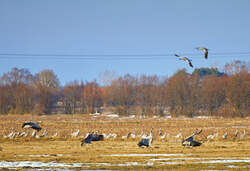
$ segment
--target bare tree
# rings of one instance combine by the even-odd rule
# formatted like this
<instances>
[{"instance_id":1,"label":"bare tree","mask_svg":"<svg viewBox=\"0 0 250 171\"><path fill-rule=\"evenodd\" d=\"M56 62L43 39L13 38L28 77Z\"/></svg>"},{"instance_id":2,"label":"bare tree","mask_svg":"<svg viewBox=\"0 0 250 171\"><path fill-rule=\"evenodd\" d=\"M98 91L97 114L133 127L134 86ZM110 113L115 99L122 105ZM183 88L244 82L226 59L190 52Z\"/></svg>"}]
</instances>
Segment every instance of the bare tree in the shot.
<instances>
[{"instance_id":1,"label":"bare tree","mask_svg":"<svg viewBox=\"0 0 250 171\"><path fill-rule=\"evenodd\" d=\"M10 86L8 85L1 86L0 84L0 114L8 114L9 111L9 107L12 106L13 106L13 99Z\"/></svg>"},{"instance_id":2,"label":"bare tree","mask_svg":"<svg viewBox=\"0 0 250 171\"><path fill-rule=\"evenodd\" d=\"M110 95L111 99L110 100L112 105L116 107L116 112L118 112L120 114L125 114L125 115L129 113L129 109L132 105L133 106L135 99L135 93L133 87L133 86L135 82L134 77L128 74L127 74L123 77L119 77L117 80L113 80L112 84L110 86Z\"/></svg>"},{"instance_id":3,"label":"bare tree","mask_svg":"<svg viewBox=\"0 0 250 171\"><path fill-rule=\"evenodd\" d=\"M98 81L101 86L102 86L101 90L101 94L103 102L104 107L105 109L107 105L108 107L111 97L110 99L111 94L110 94L112 90L110 89L112 88L110 88L113 81L114 80L117 78L117 75L115 71L106 71L108 70L104 71L104 72L99 74L99 81Z\"/></svg>"},{"instance_id":4,"label":"bare tree","mask_svg":"<svg viewBox=\"0 0 250 171\"><path fill-rule=\"evenodd\" d=\"M38 94L36 94L38 102L35 106L35 112L40 113L50 114L52 110L53 106L57 101L59 89L59 81L57 77L52 70L44 70L36 74L36 80L34 86L35 84L36 92Z\"/></svg>"},{"instance_id":5,"label":"bare tree","mask_svg":"<svg viewBox=\"0 0 250 171\"><path fill-rule=\"evenodd\" d=\"M14 96L15 110L14 112L19 114L30 113L32 112L34 105L34 100L35 94L32 86L29 86L22 83L19 83L16 89L15 88Z\"/></svg>"},{"instance_id":6,"label":"bare tree","mask_svg":"<svg viewBox=\"0 0 250 171\"><path fill-rule=\"evenodd\" d=\"M100 85L106 86L110 86L113 80L115 80L117 77L117 75L115 71L109 71L108 70L104 71L105 72L99 74L99 81L98 81Z\"/></svg>"},{"instance_id":7,"label":"bare tree","mask_svg":"<svg viewBox=\"0 0 250 171\"><path fill-rule=\"evenodd\" d=\"M93 113L95 110L95 108L100 108L98 107L102 106L101 92L100 88L96 82L96 81L92 82L87 82L84 86L83 90L81 94L81 100L82 108L83 112L88 113Z\"/></svg>"},{"instance_id":8,"label":"bare tree","mask_svg":"<svg viewBox=\"0 0 250 171\"><path fill-rule=\"evenodd\" d=\"M79 85L78 80L77 82L76 80L72 82L67 84L64 88L63 91L63 101L65 108L65 113L69 114L76 113L77 102L81 102L80 101L81 94L83 90L83 86Z\"/></svg>"},{"instance_id":9,"label":"bare tree","mask_svg":"<svg viewBox=\"0 0 250 171\"><path fill-rule=\"evenodd\" d=\"M52 70L44 70L42 71L37 74L36 75L36 83L42 86L52 88L59 88L59 81L57 77Z\"/></svg>"},{"instance_id":10,"label":"bare tree","mask_svg":"<svg viewBox=\"0 0 250 171\"><path fill-rule=\"evenodd\" d=\"M236 116L244 117L249 116L250 106L249 107L250 101L250 74L245 72L241 72L237 74L230 77L228 81L228 83L226 87L226 100L229 105L233 108L234 114Z\"/></svg>"},{"instance_id":11,"label":"bare tree","mask_svg":"<svg viewBox=\"0 0 250 171\"><path fill-rule=\"evenodd\" d=\"M226 64L224 67L224 72L229 75L233 75L241 72L242 71L247 71L249 74L250 70L250 65L249 61L248 63L242 61L236 60L230 64Z\"/></svg>"},{"instance_id":12,"label":"bare tree","mask_svg":"<svg viewBox=\"0 0 250 171\"><path fill-rule=\"evenodd\" d=\"M215 113L218 108L224 104L225 104L226 93L226 89L228 77L226 76L221 77L211 76L206 76L204 80L202 82L201 93L200 100L204 115L211 115Z\"/></svg>"},{"instance_id":13,"label":"bare tree","mask_svg":"<svg viewBox=\"0 0 250 171\"><path fill-rule=\"evenodd\" d=\"M170 109L171 115L175 115L176 116L185 114L188 115L185 111L185 108L188 102L189 86L189 82L188 77L190 77L188 73L187 74L185 70L178 70L173 76L169 78L167 87L167 103Z\"/></svg>"},{"instance_id":14,"label":"bare tree","mask_svg":"<svg viewBox=\"0 0 250 171\"><path fill-rule=\"evenodd\" d=\"M1 85L5 85L6 86L2 87L6 92L2 93L2 99L5 99L5 102L2 101L2 104L8 105L5 107L2 106L3 111L9 113L29 113L31 110L33 106L34 100L32 87L31 86L34 80L34 78L32 74L26 69L11 68L13 69L9 72L4 74L3 75L0 79L1 81ZM7 106L7 111L6 109Z\"/></svg>"},{"instance_id":15,"label":"bare tree","mask_svg":"<svg viewBox=\"0 0 250 171\"><path fill-rule=\"evenodd\" d=\"M19 69L15 67L9 72L4 74L3 75L0 79L1 84L17 85L19 83L23 83L27 85L27 84L29 85L33 83L34 78L31 73L30 73L28 69Z\"/></svg>"},{"instance_id":16,"label":"bare tree","mask_svg":"<svg viewBox=\"0 0 250 171\"><path fill-rule=\"evenodd\" d=\"M162 106L162 89L160 85L160 81L158 76L154 75L155 76L150 76L142 75L138 80L137 78L136 91L136 105L140 107L143 114L148 114L152 115L155 114L159 114Z\"/></svg>"}]
</instances>

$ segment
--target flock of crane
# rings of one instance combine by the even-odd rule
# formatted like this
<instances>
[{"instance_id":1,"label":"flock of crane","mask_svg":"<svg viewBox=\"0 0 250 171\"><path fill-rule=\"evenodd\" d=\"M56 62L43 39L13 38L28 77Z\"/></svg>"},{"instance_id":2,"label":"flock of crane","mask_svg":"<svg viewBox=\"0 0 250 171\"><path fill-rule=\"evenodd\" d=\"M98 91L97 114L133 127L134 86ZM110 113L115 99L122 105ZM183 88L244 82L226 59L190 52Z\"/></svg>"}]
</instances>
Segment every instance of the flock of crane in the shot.
<instances>
[{"instance_id":1,"label":"flock of crane","mask_svg":"<svg viewBox=\"0 0 250 171\"><path fill-rule=\"evenodd\" d=\"M161 128L160 129L157 138L162 141L166 141L165 140L170 138L171 137L175 139L175 142L180 142L184 146L200 146L203 142L207 142L218 139L219 133L218 135L218 131L216 128L213 134L207 136L205 141L201 142L195 141L194 138L195 136L200 134L203 131L201 130L196 129L193 134L185 138L184 137L181 132L176 135L172 135L166 132L164 134ZM126 135L119 137L121 140L134 139L134 140L138 139L139 141L137 145L140 147L150 147L154 141L153 128L152 128L148 136L143 130L142 133L137 135L135 133L129 132ZM116 133L112 133L112 129L111 129L109 134L102 133L100 134L99 135L98 131L94 132L91 132L87 133L83 138L82 136L81 147L85 144L91 144L91 142L96 141L102 141L106 139L114 139L118 138L117 134ZM36 138L48 137L48 133L47 129L44 129L43 133L39 134L37 133L43 129L35 122L25 122L22 126L23 129L33 129L33 131L31 135L31 137ZM26 137L30 136L28 130L27 134L24 130L24 132L17 132L14 130L9 134L4 136L4 138L8 139L12 139L17 138ZM232 136L233 140L236 140L236 138L243 139L245 139L246 135L246 131L245 130L241 133L236 129L234 134L230 136ZM71 133L69 137L74 138L79 137L80 133L80 129L75 130L77 131ZM223 139L227 139L229 134L227 127L225 131L225 133L220 137ZM55 133L51 136L48 138L56 138L58 135L58 128Z\"/></svg>"},{"instance_id":2,"label":"flock of crane","mask_svg":"<svg viewBox=\"0 0 250 171\"><path fill-rule=\"evenodd\" d=\"M183 60L187 62L191 68L192 66L193 68L193 65L191 61L193 61L187 57L183 56L180 56L176 54L174 55L180 59L178 60ZM208 59L208 49L204 47L196 47L197 50L199 50L203 51L205 59Z\"/></svg>"}]
</instances>

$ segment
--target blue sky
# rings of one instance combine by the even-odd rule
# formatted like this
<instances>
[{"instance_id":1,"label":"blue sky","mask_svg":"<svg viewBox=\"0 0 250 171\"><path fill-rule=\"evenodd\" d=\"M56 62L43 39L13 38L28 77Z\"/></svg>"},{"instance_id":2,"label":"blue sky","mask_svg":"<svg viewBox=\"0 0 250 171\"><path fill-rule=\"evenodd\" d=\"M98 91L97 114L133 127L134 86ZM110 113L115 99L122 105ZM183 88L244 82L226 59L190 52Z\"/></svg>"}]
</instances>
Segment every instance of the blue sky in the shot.
<instances>
[{"instance_id":1,"label":"blue sky","mask_svg":"<svg viewBox=\"0 0 250 171\"><path fill-rule=\"evenodd\" d=\"M250 0L211 0L207 1L199 0L121 0L42 0L38 1L28 0L0 0L0 76L15 67L28 69L34 74L45 69L52 69L58 77L62 84L75 80L92 81L98 78L99 74L105 71L114 71L121 76L127 73L134 75L145 74L149 75L170 76L179 69L186 68L188 72L192 72L195 68L204 67L217 67L222 68L225 64L236 60L249 61L250 57ZM184 61L177 60L173 53L184 55L192 58L194 68L190 68ZM203 59L201 52L195 50L196 46L204 46L210 49L208 60ZM9 54L24 54L14 56Z\"/></svg>"}]
</instances>

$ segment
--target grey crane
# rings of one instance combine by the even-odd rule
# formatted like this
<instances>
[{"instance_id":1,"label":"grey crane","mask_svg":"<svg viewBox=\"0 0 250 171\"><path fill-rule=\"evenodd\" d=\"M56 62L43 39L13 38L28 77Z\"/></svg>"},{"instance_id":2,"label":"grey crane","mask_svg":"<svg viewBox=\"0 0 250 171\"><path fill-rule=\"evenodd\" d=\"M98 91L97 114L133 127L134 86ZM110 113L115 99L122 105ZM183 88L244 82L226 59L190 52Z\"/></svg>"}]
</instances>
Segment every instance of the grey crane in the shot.
<instances>
[{"instance_id":1,"label":"grey crane","mask_svg":"<svg viewBox=\"0 0 250 171\"><path fill-rule=\"evenodd\" d=\"M75 130L77 131L71 133L70 137L72 138L76 138L80 133L80 129Z\"/></svg>"},{"instance_id":2,"label":"grey crane","mask_svg":"<svg viewBox=\"0 0 250 171\"><path fill-rule=\"evenodd\" d=\"M207 140L210 141L216 139L218 137L218 133L217 129L213 132L215 133L207 136Z\"/></svg>"},{"instance_id":3,"label":"grey crane","mask_svg":"<svg viewBox=\"0 0 250 171\"><path fill-rule=\"evenodd\" d=\"M237 136L238 138L239 132L237 128L236 131L235 131L233 139L236 140Z\"/></svg>"},{"instance_id":4,"label":"grey crane","mask_svg":"<svg viewBox=\"0 0 250 171\"><path fill-rule=\"evenodd\" d=\"M194 140L194 136L199 134L203 131L202 130L198 131L198 129L196 129L193 134L182 141L182 145L185 146L191 146L195 147L196 146L200 146L202 143L199 142Z\"/></svg>"},{"instance_id":5,"label":"grey crane","mask_svg":"<svg viewBox=\"0 0 250 171\"><path fill-rule=\"evenodd\" d=\"M222 139L227 139L228 135L228 129L226 127L226 132L222 135Z\"/></svg>"},{"instance_id":6,"label":"grey crane","mask_svg":"<svg viewBox=\"0 0 250 171\"><path fill-rule=\"evenodd\" d=\"M58 135L58 130L57 128L55 134L50 137L52 138L56 138Z\"/></svg>"},{"instance_id":7,"label":"grey crane","mask_svg":"<svg viewBox=\"0 0 250 171\"><path fill-rule=\"evenodd\" d=\"M102 134L98 134L97 132L95 133L90 133L87 135L88 136L84 138L81 142L81 146L83 146L85 144L91 144L92 141L103 141L104 140L104 136Z\"/></svg>"},{"instance_id":8,"label":"grey crane","mask_svg":"<svg viewBox=\"0 0 250 171\"><path fill-rule=\"evenodd\" d=\"M243 132L240 136L240 139L244 139L246 137L246 133L245 128Z\"/></svg>"},{"instance_id":9,"label":"grey crane","mask_svg":"<svg viewBox=\"0 0 250 171\"><path fill-rule=\"evenodd\" d=\"M42 134L41 136L40 134L40 138L45 137L48 133L47 129L45 129L43 133Z\"/></svg>"},{"instance_id":10,"label":"grey crane","mask_svg":"<svg viewBox=\"0 0 250 171\"><path fill-rule=\"evenodd\" d=\"M197 50L199 50L203 51L205 59L209 58L208 57L208 49L204 47L196 47Z\"/></svg>"},{"instance_id":11,"label":"grey crane","mask_svg":"<svg viewBox=\"0 0 250 171\"><path fill-rule=\"evenodd\" d=\"M193 66L191 62L192 60L186 57L177 55L177 54L174 55L180 59L178 60L183 60L187 62L188 63L190 67L194 67Z\"/></svg>"},{"instance_id":12,"label":"grey crane","mask_svg":"<svg viewBox=\"0 0 250 171\"><path fill-rule=\"evenodd\" d=\"M31 128L37 131L40 131L42 128L35 122L25 122L24 124L23 122L22 128Z\"/></svg>"},{"instance_id":13,"label":"grey crane","mask_svg":"<svg viewBox=\"0 0 250 171\"><path fill-rule=\"evenodd\" d=\"M150 135L148 137L144 138L143 138L139 141L138 146L141 147L143 146L148 147L152 145L153 141L153 128L151 128Z\"/></svg>"}]
</instances>

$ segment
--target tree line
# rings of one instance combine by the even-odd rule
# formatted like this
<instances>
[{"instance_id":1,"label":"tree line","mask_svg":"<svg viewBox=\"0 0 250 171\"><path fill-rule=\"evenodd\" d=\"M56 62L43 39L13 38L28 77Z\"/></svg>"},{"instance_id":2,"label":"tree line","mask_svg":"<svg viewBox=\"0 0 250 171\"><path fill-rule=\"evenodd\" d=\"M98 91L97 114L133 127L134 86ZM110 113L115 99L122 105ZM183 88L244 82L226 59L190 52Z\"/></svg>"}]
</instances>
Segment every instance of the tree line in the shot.
<instances>
[{"instance_id":1,"label":"tree line","mask_svg":"<svg viewBox=\"0 0 250 171\"><path fill-rule=\"evenodd\" d=\"M43 114L48 114L61 112L68 114L83 113L81 114L92 113L102 110L106 110L117 113L121 115L128 115L132 114L139 115L161 115L170 114L177 117L183 115L190 117L199 116L247 117L250 113L250 86L249 63L239 61L235 61L230 64L225 65L223 72L219 72L217 68L202 68L196 69L190 74L184 69L176 71L176 73L170 77L160 77L156 75L149 76L145 75L135 76L128 74L118 77L111 77L108 72L102 74L103 85L99 85L96 81L90 81L80 82L76 80L66 84L65 86L60 86L60 82L55 73L51 70L44 70L34 75L31 74L28 69L24 69L12 68L10 72L4 73L0 78L0 114L22 114L26 113Z\"/></svg>"}]
</instances>

